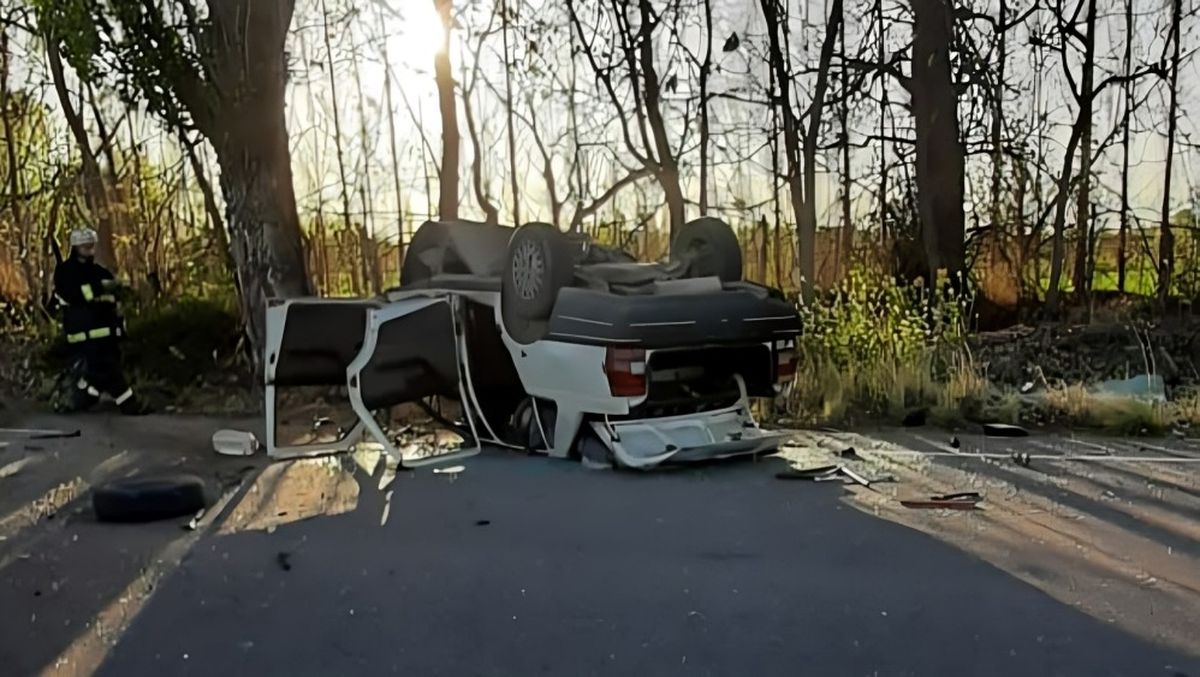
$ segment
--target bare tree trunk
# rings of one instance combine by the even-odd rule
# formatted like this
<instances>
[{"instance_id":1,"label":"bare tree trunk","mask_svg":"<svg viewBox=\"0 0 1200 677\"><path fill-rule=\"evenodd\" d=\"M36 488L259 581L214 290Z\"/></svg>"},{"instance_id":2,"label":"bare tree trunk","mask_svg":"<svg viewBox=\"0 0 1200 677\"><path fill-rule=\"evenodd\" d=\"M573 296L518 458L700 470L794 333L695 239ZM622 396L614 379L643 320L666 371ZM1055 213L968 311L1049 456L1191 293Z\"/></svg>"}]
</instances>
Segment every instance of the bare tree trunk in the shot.
<instances>
[{"instance_id":1,"label":"bare tree trunk","mask_svg":"<svg viewBox=\"0 0 1200 677\"><path fill-rule=\"evenodd\" d=\"M577 84L577 72L576 59L572 57L570 71L570 90L568 94L569 118L572 137L572 150L574 177L568 176L568 184L573 177L575 181L574 193L576 197L575 212L570 225L570 232L577 232L582 222L582 218L578 218L583 208L584 185L582 147L580 139L576 100ZM575 31L569 31L569 42L571 50L571 54L575 54Z\"/></svg>"},{"instance_id":2,"label":"bare tree trunk","mask_svg":"<svg viewBox=\"0 0 1200 677\"><path fill-rule=\"evenodd\" d=\"M329 24L329 16L325 0L321 0L322 24L322 33L328 67L332 117L337 166L339 174L339 186L342 209L343 228L350 232L356 229L352 221L350 201L350 192L345 163L340 109L341 101L338 94L337 82L338 78L335 67L335 61ZM355 295L365 295L365 280L358 265L352 265L349 270Z\"/></svg>"},{"instance_id":3,"label":"bare tree trunk","mask_svg":"<svg viewBox=\"0 0 1200 677\"><path fill-rule=\"evenodd\" d=\"M1158 285L1159 302L1165 304L1170 294L1173 275L1175 253L1174 248L1174 235L1171 220L1171 184L1173 177L1174 154L1178 107L1178 79L1180 67L1181 47L1182 0L1172 0L1171 38L1173 42L1173 51L1170 74L1170 100L1168 112L1167 151L1163 182L1163 195L1160 226L1161 232L1159 257L1160 261Z\"/></svg>"},{"instance_id":4,"label":"bare tree trunk","mask_svg":"<svg viewBox=\"0 0 1200 677\"><path fill-rule=\"evenodd\" d=\"M838 37L843 14L843 0L833 0L822 45L812 103L809 108L809 117L803 140L803 156L804 202L802 211L799 215L798 227L802 289L805 298L810 298L815 281L816 218L816 164L820 132L829 80L829 72Z\"/></svg>"},{"instance_id":5,"label":"bare tree trunk","mask_svg":"<svg viewBox=\"0 0 1200 677\"><path fill-rule=\"evenodd\" d=\"M132 234L142 244L130 259L139 258L142 270L148 277L158 272L154 267L155 260L154 243L156 239L158 224L146 221L150 216L144 190L141 151L137 142L131 114L126 114L125 121L129 137L131 162L133 169L132 178L129 182L129 189L137 192L137 201L138 213L136 218L127 219L126 226L133 230Z\"/></svg>"},{"instance_id":6,"label":"bare tree trunk","mask_svg":"<svg viewBox=\"0 0 1200 677\"><path fill-rule=\"evenodd\" d=\"M783 273L781 231L782 210L779 187L780 169L779 136L780 132L779 111L779 105L771 105L771 129L770 144L772 164L771 169L771 180L774 226L773 240L775 285L783 288ZM774 101L776 96L775 69L769 68L769 84L768 99Z\"/></svg>"},{"instance_id":7,"label":"bare tree trunk","mask_svg":"<svg viewBox=\"0 0 1200 677\"><path fill-rule=\"evenodd\" d=\"M510 13L507 0L501 0L503 53L505 65L506 118L509 164L512 198L513 225L521 225L519 186L516 158L516 142L514 122L514 108L515 104L513 100L511 74L514 66L511 62L509 42L509 33Z\"/></svg>"},{"instance_id":8,"label":"bare tree trunk","mask_svg":"<svg viewBox=\"0 0 1200 677\"><path fill-rule=\"evenodd\" d=\"M885 248L889 247L887 218L888 210L888 182L889 176L887 160L888 146L886 124L890 107L887 82L885 78L879 78L880 88L879 131L880 140L879 193L880 197L879 214L879 224L881 231L881 237ZM876 19L879 31L877 48L878 58L882 63L886 56L886 26L882 0L876 0Z\"/></svg>"},{"instance_id":9,"label":"bare tree trunk","mask_svg":"<svg viewBox=\"0 0 1200 677\"><path fill-rule=\"evenodd\" d=\"M450 37L453 25L452 0L435 0L443 29L441 48L435 56L434 64L442 127L442 157L439 180L439 219L452 221L458 219L459 170L459 153L460 139L457 120L456 99L450 57L451 42Z\"/></svg>"},{"instance_id":10,"label":"bare tree trunk","mask_svg":"<svg viewBox=\"0 0 1200 677\"><path fill-rule=\"evenodd\" d=\"M1077 211L1077 241L1072 281L1076 293L1085 303L1089 292L1089 283L1087 271L1091 250L1091 213L1090 196L1092 153L1092 135L1093 129L1092 116L1094 100L1095 44L1095 32L1097 5L1096 0L1089 0L1087 9L1088 14L1084 36L1084 52L1082 66L1082 96L1079 103L1082 109L1080 118L1083 122L1080 144L1080 173L1076 207Z\"/></svg>"},{"instance_id":11,"label":"bare tree trunk","mask_svg":"<svg viewBox=\"0 0 1200 677\"><path fill-rule=\"evenodd\" d=\"M1077 117L1064 154L1063 167L1057 182L1057 194L1055 200L1055 212L1053 224L1050 279L1045 301L1046 310L1052 316L1057 312L1060 295L1060 290L1065 251L1064 235L1066 216L1066 209L1069 198L1074 158L1082 135L1084 123Z\"/></svg>"},{"instance_id":12,"label":"bare tree trunk","mask_svg":"<svg viewBox=\"0 0 1200 677\"><path fill-rule=\"evenodd\" d=\"M231 276L234 272L232 256L223 218L217 203L213 187L199 158L195 148L195 143L181 134L180 141L202 196L205 209L209 222L214 245L218 250L221 258L229 264Z\"/></svg>"},{"instance_id":13,"label":"bare tree trunk","mask_svg":"<svg viewBox=\"0 0 1200 677\"><path fill-rule=\"evenodd\" d=\"M284 48L294 6L290 1L253 4L247 0L209 5L215 33L235 44L206 66L220 83L238 82L239 87L216 99L205 96L205 104L193 103L192 116L216 150L232 243L242 297L243 310L256 360L260 358L264 339L266 299L273 297L297 297L311 294L296 205L285 111L287 69Z\"/></svg>"},{"instance_id":14,"label":"bare tree trunk","mask_svg":"<svg viewBox=\"0 0 1200 677\"><path fill-rule=\"evenodd\" d=\"M992 93L991 139L992 153L991 198L991 210L993 237L999 236L1001 231L1000 224L1002 216L1002 175L1004 168L1004 155L1002 143L1004 87L1006 74L1007 52L1007 32L1004 28L1007 21L1007 0L1000 0L997 35L998 44L997 67L997 74Z\"/></svg>"},{"instance_id":15,"label":"bare tree trunk","mask_svg":"<svg viewBox=\"0 0 1200 677\"><path fill-rule=\"evenodd\" d=\"M1120 198L1121 202L1117 257L1118 280L1117 285L1120 292L1126 292L1127 264L1127 243L1129 227L1130 206L1129 197L1130 147L1130 130L1133 102L1132 60L1133 32L1133 0L1126 0L1124 16L1125 20L1125 46L1123 62L1123 72L1126 79L1123 89L1122 144L1122 161Z\"/></svg>"},{"instance_id":16,"label":"bare tree trunk","mask_svg":"<svg viewBox=\"0 0 1200 677\"><path fill-rule=\"evenodd\" d=\"M709 148L710 140L708 91L709 87L709 77L712 65L712 52L713 22L711 0L702 0L703 5L705 40L705 52L699 75L700 121L699 211L701 216L707 216L709 204ZM767 239L763 238L763 245L765 249ZM763 274L765 280L765 268Z\"/></svg>"},{"instance_id":17,"label":"bare tree trunk","mask_svg":"<svg viewBox=\"0 0 1200 677\"><path fill-rule=\"evenodd\" d=\"M922 236L929 279L934 282L943 270L953 285L961 284L965 261L964 237L965 225L963 208L964 200L965 150L960 140L956 93L950 70L950 47L952 39L954 14L953 0L913 0L914 26L912 89L912 102L916 131L916 182Z\"/></svg>"},{"instance_id":18,"label":"bare tree trunk","mask_svg":"<svg viewBox=\"0 0 1200 677\"><path fill-rule=\"evenodd\" d=\"M491 201L483 184L482 165L485 153L479 137L470 99L473 87L463 92L463 110L469 136L474 152L474 158L471 166L472 184L475 195L481 209L485 215L485 222L491 224L499 224L499 210Z\"/></svg>"},{"instance_id":19,"label":"bare tree trunk","mask_svg":"<svg viewBox=\"0 0 1200 677\"><path fill-rule=\"evenodd\" d=\"M19 120L23 118L24 102L19 101L11 105L9 80L11 69L10 39L7 26L1 26L0 31L0 117L2 117L6 162L8 196L6 202L12 221L12 226L20 231L19 251L23 253L19 258L30 298L35 293L37 286L36 274L34 270L32 257L24 254L28 248L27 226L22 210L24 191L16 152L19 141L14 131L12 118L16 116Z\"/></svg>"},{"instance_id":20,"label":"bare tree trunk","mask_svg":"<svg viewBox=\"0 0 1200 677\"><path fill-rule=\"evenodd\" d=\"M95 155L92 150L82 118L75 109L65 82L64 70L57 40L54 36L47 36L46 43L47 56L54 85L62 111L81 154L82 171L85 187L84 194L86 203L96 222L96 229L99 236L97 245L96 258L98 262L110 268L115 268L115 254L113 244L113 227L112 212L105 182Z\"/></svg>"},{"instance_id":21,"label":"bare tree trunk","mask_svg":"<svg viewBox=\"0 0 1200 677\"><path fill-rule=\"evenodd\" d=\"M387 110L387 117L389 132L389 141L395 197L397 212L397 231L398 237L397 268L398 272L403 264L406 249L405 230L401 183L400 162L397 147L397 140L393 100L391 67L387 52L386 38L383 42L384 79L385 99Z\"/></svg>"},{"instance_id":22,"label":"bare tree trunk","mask_svg":"<svg viewBox=\"0 0 1200 677\"><path fill-rule=\"evenodd\" d=\"M645 99L646 114L651 130L658 165L656 177L663 190L670 218L670 238L672 243L685 218L684 197L680 179L678 161L671 146L661 108L661 87L655 64L652 36L658 21L650 5L650 0L638 0L641 24L638 46L639 60Z\"/></svg>"},{"instance_id":23,"label":"bare tree trunk","mask_svg":"<svg viewBox=\"0 0 1200 677\"><path fill-rule=\"evenodd\" d=\"M534 138L534 142L542 158L542 168L541 172L546 188L551 210L551 222L556 228L560 227L561 218L564 205L562 200L559 196L553 163L553 157L542 138L537 121L537 109L531 100L529 104L529 125Z\"/></svg>"},{"instance_id":24,"label":"bare tree trunk","mask_svg":"<svg viewBox=\"0 0 1200 677\"><path fill-rule=\"evenodd\" d=\"M359 186L359 198L362 209L361 222L359 226L359 237L363 260L363 274L370 283L371 292L378 295L383 289L381 265L374 233L374 222L372 205L373 191L371 185L371 158L373 154L368 133L367 124L366 98L362 86L357 47L351 52L355 86L357 90L360 140L363 165L361 179Z\"/></svg>"},{"instance_id":25,"label":"bare tree trunk","mask_svg":"<svg viewBox=\"0 0 1200 677\"><path fill-rule=\"evenodd\" d=\"M842 186L840 199L842 211L842 230L835 279L842 279L843 270L848 271L853 262L854 234L854 225L852 215L851 190L852 186L850 145L849 138L849 72L844 66L841 70L841 100L838 113L840 132L842 169L841 174ZM846 30L845 11L843 6L840 22L839 39L842 56L846 57Z\"/></svg>"},{"instance_id":26,"label":"bare tree trunk","mask_svg":"<svg viewBox=\"0 0 1200 677\"><path fill-rule=\"evenodd\" d=\"M802 214L804 198L800 168L802 151L797 119L791 105L790 84L792 80L788 65L789 51L780 39L781 31L786 39L787 31L786 21L781 22L778 0L760 0L768 30L769 66L774 72L775 81L778 87L778 96L775 105L780 110L783 126L784 146L788 167L786 176L793 213L798 229L804 218ZM806 290L811 284L811 280L803 280L801 287ZM781 246L783 242L777 242L777 246Z\"/></svg>"}]
</instances>

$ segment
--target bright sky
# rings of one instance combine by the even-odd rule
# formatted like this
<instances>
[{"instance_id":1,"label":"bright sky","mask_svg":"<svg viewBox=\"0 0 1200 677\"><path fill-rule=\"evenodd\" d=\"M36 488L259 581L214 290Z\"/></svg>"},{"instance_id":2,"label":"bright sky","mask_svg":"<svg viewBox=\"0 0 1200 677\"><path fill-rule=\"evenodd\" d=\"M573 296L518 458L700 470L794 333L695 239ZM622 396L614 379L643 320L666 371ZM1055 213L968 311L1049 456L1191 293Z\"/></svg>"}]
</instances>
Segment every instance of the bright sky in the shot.
<instances>
[{"instance_id":1,"label":"bright sky","mask_svg":"<svg viewBox=\"0 0 1200 677\"><path fill-rule=\"evenodd\" d=\"M343 0L327 0L333 20L333 82L321 33L321 2L299 3L290 49L295 71L288 100L296 186L302 209L311 212L320 204L328 214L341 211L332 117L335 85L347 171L352 188L351 212L363 212L357 180L365 174L369 179L369 227L381 234L393 234L399 211L421 221L427 210L426 176L436 205L436 167L440 153L440 123L432 71L441 29L433 0L389 0L396 13L360 0L361 14L342 22ZM747 63L761 71L762 18L756 0L714 0L718 57L724 71L714 76L714 89L725 90L744 84ZM1148 216L1159 210L1164 143L1154 130L1163 129L1161 88L1157 88L1137 122L1149 131L1134 139L1135 204ZM485 178L492 201L501 207L502 219L510 218L507 184L508 166L502 107L482 83L474 103L486 150ZM718 102L713 105L714 141L737 153L763 146L769 117L763 107ZM763 151L757 165L719 166L714 170L713 203L729 205L737 198L751 204L768 199L771 191L765 168L770 156ZM518 158L524 219L549 218L539 160L520 120ZM1061 69L1056 66L1044 82L1046 113L1057 128L1045 147L1050 166L1056 170L1072 112L1064 106ZM802 67L815 64L826 0L808 0L809 26L805 27L801 9L793 9L793 48ZM1161 23L1163 0L1138 1L1138 60L1157 58L1163 46L1156 22ZM1192 112L1200 105L1200 90L1189 85L1200 79L1200 60L1194 59L1181 78L1181 134L1198 132ZM551 141L568 128L565 97L559 92L538 101L539 123ZM399 200L395 192L387 117L384 60L385 50L393 80L393 106L401 179ZM470 188L470 168L474 155L460 108L463 216L477 215L477 205ZM1102 16L1098 53L1106 56L1103 67L1113 68L1111 43L1122 40L1123 23L1116 5ZM678 132L683 99L693 95L694 85L680 61L662 59L661 70L681 75L669 118ZM1097 140L1106 135L1120 115L1120 89L1114 88L1096 104ZM1181 206L1194 177L1195 151L1181 149L1173 194ZM852 153L855 178L870 187L878 161L878 143ZM1018 30L1009 69L1022 81L1031 79L1029 36ZM597 194L613 180L603 150L589 150L591 179ZM837 176L829 176L818 187L818 206L829 224L837 223L836 209L826 209L837 196ZM876 108L871 104L854 111L852 140L879 127ZM1027 92L1011 92L1004 106L1013 122L1028 119L1033 101ZM564 13L562 2L547 1L519 19L518 26L539 18L558 23ZM366 104L366 144L362 139L357 90L350 54L359 45L358 71ZM1098 164L1104 186L1116 187L1116 146ZM503 67L491 51L485 53L484 76L502 89ZM589 127L614 117L610 107L580 111ZM452 51L456 77L463 82L463 35L459 30ZM743 47L733 54L720 54L720 45L732 31L742 37ZM862 22L851 19L847 39L852 52L861 40ZM987 175L989 160L983 155L972 157L972 176ZM1197 45L1200 21L1193 19L1185 31L1185 45ZM871 209L875 198L863 189L855 196L862 214ZM635 193L627 190L618 206L628 217L633 213ZM806 106L811 77L797 80L800 104ZM592 88L593 78L581 59L579 86ZM661 201L652 181L644 182L650 205ZM487 15L464 18L465 24L479 29ZM892 102L904 102L908 96L892 87ZM564 165L559 165L560 188L568 182ZM694 131L687 160L695 166ZM609 147L622 147L610 126ZM490 3L478 3L471 12L489 12ZM568 66L559 63L559 76L565 80ZM698 32L690 29L684 34L689 43ZM139 133L153 136L150 122ZM564 157L571 151L565 143L558 149ZM965 100L960 111L965 118L970 108ZM1113 200L1102 189L1096 199ZM489 43L499 51L499 35ZM898 27L893 42L904 40ZM736 128L739 132L725 137L723 131ZM1102 7L1122 0L1101 0ZM761 92L743 92L760 99ZM837 162L831 150L827 162ZM693 180L688 192L698 192Z\"/></svg>"}]
</instances>

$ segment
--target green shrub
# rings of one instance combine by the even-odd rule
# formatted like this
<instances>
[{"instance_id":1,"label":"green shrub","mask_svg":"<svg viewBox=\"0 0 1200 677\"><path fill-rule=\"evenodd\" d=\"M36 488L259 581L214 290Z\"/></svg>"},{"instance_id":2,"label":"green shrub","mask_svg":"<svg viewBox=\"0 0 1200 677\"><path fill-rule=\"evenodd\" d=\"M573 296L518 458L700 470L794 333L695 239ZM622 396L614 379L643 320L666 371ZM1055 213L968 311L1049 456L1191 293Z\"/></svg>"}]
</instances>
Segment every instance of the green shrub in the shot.
<instances>
[{"instance_id":1,"label":"green shrub","mask_svg":"<svg viewBox=\"0 0 1200 677\"><path fill-rule=\"evenodd\" d=\"M138 380L154 382L170 388L183 387L226 372L231 365L237 363L237 353L241 337L240 319L236 311L228 302L184 298L179 300L165 301L133 309L127 318L127 336L123 346L123 355L127 368Z\"/></svg>"},{"instance_id":2,"label":"green shrub","mask_svg":"<svg viewBox=\"0 0 1200 677\"><path fill-rule=\"evenodd\" d=\"M912 408L931 408L942 419L959 417L962 410L986 399L988 384L972 363L965 341L972 297L969 289L959 294L946 285L932 291L919 282L903 286L887 275L856 270L841 285L799 308L805 327L798 345L800 363L790 405L793 413L803 420L824 422L839 421L852 413L899 418Z\"/></svg>"}]
</instances>

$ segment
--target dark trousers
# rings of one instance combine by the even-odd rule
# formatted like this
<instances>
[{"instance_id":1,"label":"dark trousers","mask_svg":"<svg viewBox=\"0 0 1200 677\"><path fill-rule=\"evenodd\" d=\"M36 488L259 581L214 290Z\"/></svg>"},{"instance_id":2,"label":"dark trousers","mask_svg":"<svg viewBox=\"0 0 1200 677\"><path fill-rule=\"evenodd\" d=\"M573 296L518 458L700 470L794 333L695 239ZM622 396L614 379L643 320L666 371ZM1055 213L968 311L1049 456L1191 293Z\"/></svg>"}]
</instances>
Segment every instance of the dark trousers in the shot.
<instances>
[{"instance_id":1,"label":"dark trousers","mask_svg":"<svg viewBox=\"0 0 1200 677\"><path fill-rule=\"evenodd\" d=\"M94 397L99 393L104 393L115 399L127 393L129 387L122 373L120 347L117 339L112 337L84 341L76 345L76 367L85 389Z\"/></svg>"}]
</instances>

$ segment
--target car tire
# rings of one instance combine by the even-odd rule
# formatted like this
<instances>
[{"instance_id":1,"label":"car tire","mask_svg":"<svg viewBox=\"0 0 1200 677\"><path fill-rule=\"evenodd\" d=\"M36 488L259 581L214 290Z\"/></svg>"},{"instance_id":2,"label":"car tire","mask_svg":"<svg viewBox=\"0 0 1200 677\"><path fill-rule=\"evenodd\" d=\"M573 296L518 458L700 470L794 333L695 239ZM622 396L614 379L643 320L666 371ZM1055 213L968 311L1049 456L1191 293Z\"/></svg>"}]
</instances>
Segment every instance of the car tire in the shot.
<instances>
[{"instance_id":1,"label":"car tire","mask_svg":"<svg viewBox=\"0 0 1200 677\"><path fill-rule=\"evenodd\" d=\"M201 479L192 475L164 475L151 477L137 477L114 480L96 486L92 493L92 505L97 520L105 522L140 523L193 515L208 506L205 485Z\"/></svg>"},{"instance_id":2,"label":"car tire","mask_svg":"<svg viewBox=\"0 0 1200 677\"><path fill-rule=\"evenodd\" d=\"M400 272L400 287L405 287L426 282L433 276L433 271L422 259L422 254L427 250L443 246L447 236L445 226L437 222L427 222L418 228L412 239L407 245Z\"/></svg>"},{"instance_id":3,"label":"car tire","mask_svg":"<svg viewBox=\"0 0 1200 677\"><path fill-rule=\"evenodd\" d=\"M743 276L742 253L734 231L727 223L713 217L703 217L686 223L679 231L671 247L671 261L686 263L689 277L717 277L723 282L740 282Z\"/></svg>"},{"instance_id":4,"label":"car tire","mask_svg":"<svg viewBox=\"0 0 1200 677\"><path fill-rule=\"evenodd\" d=\"M510 240L502 284L501 302L515 319L529 321L544 321L549 319L561 288L570 284L574 276L575 263L571 245L567 237L551 224L534 222L518 227Z\"/></svg>"}]
</instances>

